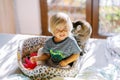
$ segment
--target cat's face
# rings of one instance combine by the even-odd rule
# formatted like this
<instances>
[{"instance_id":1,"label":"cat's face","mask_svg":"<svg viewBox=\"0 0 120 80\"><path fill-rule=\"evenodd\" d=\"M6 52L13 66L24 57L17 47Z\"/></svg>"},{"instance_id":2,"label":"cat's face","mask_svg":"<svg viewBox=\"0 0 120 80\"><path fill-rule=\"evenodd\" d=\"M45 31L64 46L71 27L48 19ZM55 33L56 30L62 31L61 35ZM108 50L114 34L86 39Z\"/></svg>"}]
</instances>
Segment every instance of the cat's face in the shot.
<instances>
[{"instance_id":1,"label":"cat's face","mask_svg":"<svg viewBox=\"0 0 120 80\"><path fill-rule=\"evenodd\" d=\"M73 28L72 32L74 36L82 35L83 32L81 28L81 25L76 25L78 26L73 26Z\"/></svg>"},{"instance_id":2,"label":"cat's face","mask_svg":"<svg viewBox=\"0 0 120 80\"><path fill-rule=\"evenodd\" d=\"M82 21L76 21L78 22L73 22L73 28L72 32L74 36L85 37L90 36L92 31L90 24L86 22Z\"/></svg>"}]
</instances>

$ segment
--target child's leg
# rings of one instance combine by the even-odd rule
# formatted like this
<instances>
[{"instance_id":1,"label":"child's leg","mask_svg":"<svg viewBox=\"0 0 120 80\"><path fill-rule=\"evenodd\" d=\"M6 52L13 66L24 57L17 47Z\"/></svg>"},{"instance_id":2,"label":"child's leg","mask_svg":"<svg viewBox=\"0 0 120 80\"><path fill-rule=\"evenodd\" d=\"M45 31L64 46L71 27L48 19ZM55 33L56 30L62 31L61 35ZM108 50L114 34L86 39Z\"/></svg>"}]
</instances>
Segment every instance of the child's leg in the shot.
<instances>
[{"instance_id":1,"label":"child's leg","mask_svg":"<svg viewBox=\"0 0 120 80\"><path fill-rule=\"evenodd\" d=\"M64 66L66 67L61 67L59 64L55 63L51 60L51 58L47 61L47 65L52 67L59 68L70 68L70 65Z\"/></svg>"},{"instance_id":2,"label":"child's leg","mask_svg":"<svg viewBox=\"0 0 120 80\"><path fill-rule=\"evenodd\" d=\"M51 60L51 58L47 60L47 65L53 67L57 67L55 68L59 67L59 65L55 63Z\"/></svg>"}]
</instances>

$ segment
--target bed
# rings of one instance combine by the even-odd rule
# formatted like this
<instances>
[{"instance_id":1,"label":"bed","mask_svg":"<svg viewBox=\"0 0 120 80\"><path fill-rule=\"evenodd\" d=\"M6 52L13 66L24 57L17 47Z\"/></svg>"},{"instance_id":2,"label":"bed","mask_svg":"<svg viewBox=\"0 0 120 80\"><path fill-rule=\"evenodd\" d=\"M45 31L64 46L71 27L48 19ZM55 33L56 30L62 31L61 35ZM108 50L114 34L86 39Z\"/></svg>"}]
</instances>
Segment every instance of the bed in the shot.
<instances>
[{"instance_id":1,"label":"bed","mask_svg":"<svg viewBox=\"0 0 120 80\"><path fill-rule=\"evenodd\" d=\"M83 55L81 60L80 62L80 66L79 73L73 78L69 77L62 77L60 80L70 80L70 79L71 78L71 80L90 80L88 79L101 80L120 80L120 75L119 77L120 72L120 68L119 64L120 64L119 58L119 54L118 56L114 55L113 51L114 52L116 51L112 50L114 48L109 46L113 46L112 44L108 45L109 42L116 42L115 39L113 41L113 36L112 38L104 39L98 39L90 38L90 40L88 42L87 49L88 47L88 52L84 55ZM3 73L1 74L0 75L0 79L3 80L30 80L30 78L24 75L23 74L18 65L17 60L17 52L18 46L20 41L24 41L24 40L32 37L36 37L37 36L29 35L24 35L16 34L18 35L8 34L0 34L0 73ZM54 78L50 80L58 80L58 79ZM119 41L119 37L118 35L117 41ZM119 47L118 45L117 47Z\"/></svg>"}]
</instances>

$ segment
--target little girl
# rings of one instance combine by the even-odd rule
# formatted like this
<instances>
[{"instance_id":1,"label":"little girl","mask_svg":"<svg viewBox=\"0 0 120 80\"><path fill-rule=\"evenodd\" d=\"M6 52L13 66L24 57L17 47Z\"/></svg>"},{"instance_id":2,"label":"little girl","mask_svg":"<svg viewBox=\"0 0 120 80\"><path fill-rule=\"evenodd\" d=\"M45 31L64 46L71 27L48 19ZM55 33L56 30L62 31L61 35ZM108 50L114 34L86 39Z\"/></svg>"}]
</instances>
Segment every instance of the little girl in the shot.
<instances>
[{"instance_id":1,"label":"little girl","mask_svg":"<svg viewBox=\"0 0 120 80\"><path fill-rule=\"evenodd\" d=\"M56 67L65 67L69 65L71 63L75 61L79 58L80 54L81 50L82 51L78 46L74 39L69 36L71 36L71 32L72 28L73 28L72 23L68 15L64 13L60 13L62 12L58 13L57 13L53 15L50 19L50 27L49 29L53 36L54 37L49 38L46 42L42 50L42 52L43 54L39 56L35 57L37 56L31 58L32 63L33 62L40 61L46 61L49 66Z\"/></svg>"}]
</instances>

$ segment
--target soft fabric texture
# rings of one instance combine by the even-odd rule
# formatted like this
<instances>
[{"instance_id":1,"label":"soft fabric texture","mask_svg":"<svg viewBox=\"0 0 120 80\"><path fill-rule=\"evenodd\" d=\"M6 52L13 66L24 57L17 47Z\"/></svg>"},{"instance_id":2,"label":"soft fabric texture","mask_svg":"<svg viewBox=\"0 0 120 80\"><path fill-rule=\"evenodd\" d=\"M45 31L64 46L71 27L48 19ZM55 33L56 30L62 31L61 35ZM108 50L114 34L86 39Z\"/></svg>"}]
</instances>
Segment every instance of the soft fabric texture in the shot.
<instances>
[{"instance_id":1,"label":"soft fabric texture","mask_svg":"<svg viewBox=\"0 0 120 80\"><path fill-rule=\"evenodd\" d=\"M13 74L15 75L10 75L10 76L4 79L5 80L32 80L30 78L22 74Z\"/></svg>"},{"instance_id":2,"label":"soft fabric texture","mask_svg":"<svg viewBox=\"0 0 120 80\"><path fill-rule=\"evenodd\" d=\"M24 52L23 56L26 55L30 48L30 52L31 51L34 52L38 47L40 47L35 45L37 44L41 45L42 43L44 44L43 40L41 40L41 38L38 39L33 39L35 36L29 35L22 35L18 34L16 35L0 34L0 73L3 73L1 74L0 75L0 80L14 80L19 78L19 80L21 80L21 78L20 77L15 75L15 76L11 77L12 75L20 73L21 74L25 73L25 74L33 76L31 75L33 74L37 74L37 71L38 70L34 70L30 71L24 69L26 68L23 67L21 68L22 65L19 64L20 62L18 61L21 59L21 55L18 54L19 57L17 58L17 50L20 45L25 49L21 50L22 51ZM114 62L117 69L117 71L114 67L104 68L108 66L107 64L113 64L113 58L110 57L109 60L106 56L112 55L111 54L111 50L109 53L108 49L106 53L106 46L107 40L105 39L95 39L91 38L88 43L88 50L87 54L83 55L81 60L80 60L78 65L80 66L79 72L80 71L86 71L86 68L91 70L91 72L94 72L96 74L95 70L99 70L98 74L99 72L103 72L101 73L106 74L105 77L108 78L106 75L109 75L105 73L109 73L110 73L112 78L115 77L114 72L118 71L119 72L120 70L119 65L120 63L118 61L120 58L116 59L116 61ZM58 74L60 70L56 71L57 70L49 67L49 70L51 71L48 71L47 70L44 66L42 67L42 65L40 69L36 68L41 71L40 72L41 73L43 74L39 76L41 77L45 77L44 74L45 76L44 72L45 71L48 73L48 77L51 73L49 72L55 73L53 74ZM31 39L25 42L26 43L31 43L31 44L37 46L35 47L35 48L29 44L25 44L26 46L26 47L22 45L21 41L24 41L24 39L30 38L31 36L32 38L34 41L31 40ZM118 73L118 76L116 80L120 80L120 73ZM88 68L86 67L93 66L94 66L93 69ZM69 72L68 77L69 75L73 75L73 72L71 72L71 74ZM85 79L79 79L82 77L80 76L81 77L77 80L87 80ZM44 39L46 40L46 38L42 37L42 39ZM64 74L65 73L61 72L60 73L64 75ZM22 77L22 80L24 80L24 77ZM67 70L66 72L65 70L66 74L65 75L67 75ZM41 69L44 68L44 71ZM68 79L68 78L66 79L71 80L73 79ZM78 75L81 73L77 73ZM65 78L67 77L63 77L61 78ZM34 48L34 50L32 49L31 48ZM71 77L73 78L76 76ZM110 42L111 44L113 43L111 42ZM20 59L18 60L16 59ZM19 67L17 66L19 65ZM39 74L39 70L38 72ZM25 80L27 80L26 78ZM37 42L34 42L35 41ZM28 47L29 46L31 47ZM95 71L92 71L93 70Z\"/></svg>"},{"instance_id":3,"label":"soft fabric texture","mask_svg":"<svg viewBox=\"0 0 120 80\"><path fill-rule=\"evenodd\" d=\"M117 75L120 79L120 74L119 76L120 72L120 34L116 35L115 35L111 37L108 37L106 41L107 41L106 46L106 50L105 54L106 56L108 61L113 64L117 67L118 75Z\"/></svg>"}]
</instances>

